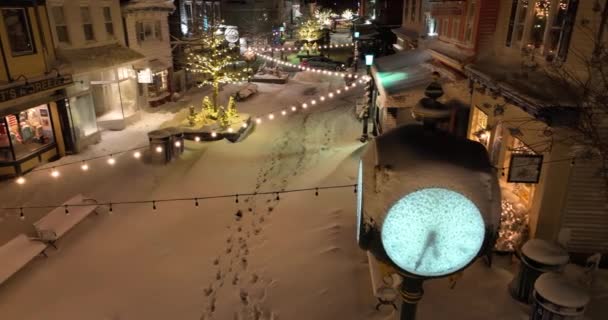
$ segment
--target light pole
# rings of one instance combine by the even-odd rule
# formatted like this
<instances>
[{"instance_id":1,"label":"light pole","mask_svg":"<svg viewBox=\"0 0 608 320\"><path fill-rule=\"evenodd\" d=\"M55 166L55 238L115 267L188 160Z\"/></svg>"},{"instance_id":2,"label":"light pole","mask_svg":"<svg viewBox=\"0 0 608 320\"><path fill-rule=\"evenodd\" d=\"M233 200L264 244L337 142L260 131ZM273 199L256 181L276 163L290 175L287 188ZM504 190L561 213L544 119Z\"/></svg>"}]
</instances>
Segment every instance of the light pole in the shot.
<instances>
[{"instance_id":1,"label":"light pole","mask_svg":"<svg viewBox=\"0 0 608 320\"><path fill-rule=\"evenodd\" d=\"M369 137L368 134L368 124L370 113L373 109L373 96L374 86L373 81L371 78L367 83L365 95L366 97L366 110L363 117L363 131L361 136L360 141L363 142L367 141ZM367 54L365 57L365 61L367 69L367 74L371 77L371 65L372 67L374 57L373 54Z\"/></svg>"},{"instance_id":2,"label":"light pole","mask_svg":"<svg viewBox=\"0 0 608 320\"><path fill-rule=\"evenodd\" d=\"M359 54L358 51L358 47L359 41L358 40L361 32L355 31L353 35L354 39L355 39L354 48L354 55L353 60L355 73L358 69L358 58Z\"/></svg>"}]
</instances>

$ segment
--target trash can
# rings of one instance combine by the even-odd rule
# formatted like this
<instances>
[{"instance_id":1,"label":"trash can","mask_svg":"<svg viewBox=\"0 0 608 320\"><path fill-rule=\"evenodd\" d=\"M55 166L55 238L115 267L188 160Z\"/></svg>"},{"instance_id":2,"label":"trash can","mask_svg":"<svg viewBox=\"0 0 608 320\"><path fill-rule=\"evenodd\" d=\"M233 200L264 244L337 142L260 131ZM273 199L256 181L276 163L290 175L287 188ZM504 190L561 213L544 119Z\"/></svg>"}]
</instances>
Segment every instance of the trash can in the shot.
<instances>
[{"instance_id":1,"label":"trash can","mask_svg":"<svg viewBox=\"0 0 608 320\"><path fill-rule=\"evenodd\" d=\"M162 129L149 132L148 134L150 146L151 161L164 164L168 162L172 159L172 134L168 131Z\"/></svg>"},{"instance_id":2,"label":"trash can","mask_svg":"<svg viewBox=\"0 0 608 320\"><path fill-rule=\"evenodd\" d=\"M545 273L538 278L534 285L533 300L533 306L531 310L530 320L576 320L583 319L583 315L586 307L590 299L589 292L573 280L568 279L565 275L557 273Z\"/></svg>"},{"instance_id":3,"label":"trash can","mask_svg":"<svg viewBox=\"0 0 608 320\"><path fill-rule=\"evenodd\" d=\"M511 294L516 300L526 303L532 303L532 293L534 288L534 284L538 277L544 273L558 271L562 270L569 261L569 257L567 252L557 244L539 239L532 239L525 243L518 255L521 262L519 270L517 274L509 286Z\"/></svg>"},{"instance_id":4,"label":"trash can","mask_svg":"<svg viewBox=\"0 0 608 320\"><path fill-rule=\"evenodd\" d=\"M171 146L172 158L176 158L178 157L183 153L184 149L184 133L180 130L176 128L168 128L164 130L168 132L171 134Z\"/></svg>"}]
</instances>

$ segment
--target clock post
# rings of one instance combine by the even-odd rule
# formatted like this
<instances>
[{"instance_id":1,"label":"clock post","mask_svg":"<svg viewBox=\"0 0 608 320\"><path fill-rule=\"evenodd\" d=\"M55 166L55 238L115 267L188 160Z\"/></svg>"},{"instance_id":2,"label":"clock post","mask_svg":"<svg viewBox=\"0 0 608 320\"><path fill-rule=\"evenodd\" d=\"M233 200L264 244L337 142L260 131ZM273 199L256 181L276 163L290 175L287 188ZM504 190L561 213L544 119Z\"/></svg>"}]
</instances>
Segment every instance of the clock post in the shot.
<instances>
[{"instance_id":1,"label":"clock post","mask_svg":"<svg viewBox=\"0 0 608 320\"><path fill-rule=\"evenodd\" d=\"M416 318L417 304L422 299L423 293L423 279L404 275L402 274L403 278L404 278L399 289L399 292L402 299L402 304L400 316L400 320L412 320Z\"/></svg>"}]
</instances>

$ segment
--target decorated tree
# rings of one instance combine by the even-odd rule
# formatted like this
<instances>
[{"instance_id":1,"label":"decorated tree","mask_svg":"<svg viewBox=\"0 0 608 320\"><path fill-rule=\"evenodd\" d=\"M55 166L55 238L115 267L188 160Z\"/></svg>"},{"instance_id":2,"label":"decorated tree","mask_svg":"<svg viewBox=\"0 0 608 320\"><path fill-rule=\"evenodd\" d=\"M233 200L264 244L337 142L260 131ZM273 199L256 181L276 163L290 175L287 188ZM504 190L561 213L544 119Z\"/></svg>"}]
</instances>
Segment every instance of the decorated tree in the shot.
<instances>
[{"instance_id":1,"label":"decorated tree","mask_svg":"<svg viewBox=\"0 0 608 320\"><path fill-rule=\"evenodd\" d=\"M216 35L217 28L213 28L210 32L203 34L200 38L193 41L190 46L191 50L187 57L186 66L188 71L200 75L201 81L198 81L200 85L210 84L213 88L211 103L214 112L218 112L218 103L219 87L221 83L228 83L241 80L247 76L245 70L237 65L239 58L238 49L230 48L222 35Z\"/></svg>"},{"instance_id":2,"label":"decorated tree","mask_svg":"<svg viewBox=\"0 0 608 320\"><path fill-rule=\"evenodd\" d=\"M316 18L318 23L321 25L330 25L331 23L331 18L334 14L331 9L316 9L314 13L314 17Z\"/></svg>"},{"instance_id":3,"label":"decorated tree","mask_svg":"<svg viewBox=\"0 0 608 320\"><path fill-rule=\"evenodd\" d=\"M321 36L321 26L317 20L313 19L309 19L303 23L300 27L298 34L300 40L303 40L309 42L319 39Z\"/></svg>"},{"instance_id":4,"label":"decorated tree","mask_svg":"<svg viewBox=\"0 0 608 320\"><path fill-rule=\"evenodd\" d=\"M351 9L347 9L341 14L342 18L348 20L352 20L354 16L354 14L352 10Z\"/></svg>"}]
</instances>

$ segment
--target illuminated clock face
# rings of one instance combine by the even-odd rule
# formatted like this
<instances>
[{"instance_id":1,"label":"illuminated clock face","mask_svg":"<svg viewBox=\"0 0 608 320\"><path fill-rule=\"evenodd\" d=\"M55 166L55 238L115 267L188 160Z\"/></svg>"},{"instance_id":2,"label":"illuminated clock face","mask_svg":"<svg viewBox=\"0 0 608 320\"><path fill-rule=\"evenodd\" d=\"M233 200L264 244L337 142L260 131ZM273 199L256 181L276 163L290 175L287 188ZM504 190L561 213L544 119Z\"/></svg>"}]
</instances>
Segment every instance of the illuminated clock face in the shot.
<instances>
[{"instance_id":1,"label":"illuminated clock face","mask_svg":"<svg viewBox=\"0 0 608 320\"><path fill-rule=\"evenodd\" d=\"M389 210L383 223L381 233L381 240L384 248L390 259L402 269L412 274L429 277L437 277L451 274L460 270L467 266L478 254L484 241L485 231L484 221L479 210L473 202L463 195L451 190L440 188L428 188L416 191L405 196L395 203Z\"/></svg>"},{"instance_id":2,"label":"illuminated clock face","mask_svg":"<svg viewBox=\"0 0 608 320\"><path fill-rule=\"evenodd\" d=\"M225 38L227 42L233 43L237 42L239 39L239 34L237 29L233 28L227 28L225 32Z\"/></svg>"},{"instance_id":3,"label":"illuminated clock face","mask_svg":"<svg viewBox=\"0 0 608 320\"><path fill-rule=\"evenodd\" d=\"M361 234L362 220L362 213L363 189L362 185L363 177L362 160L361 162L360 160L359 165L357 183L357 196L356 194L357 200L357 241L359 244Z\"/></svg>"}]
</instances>

